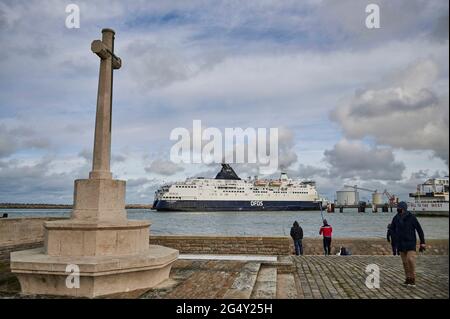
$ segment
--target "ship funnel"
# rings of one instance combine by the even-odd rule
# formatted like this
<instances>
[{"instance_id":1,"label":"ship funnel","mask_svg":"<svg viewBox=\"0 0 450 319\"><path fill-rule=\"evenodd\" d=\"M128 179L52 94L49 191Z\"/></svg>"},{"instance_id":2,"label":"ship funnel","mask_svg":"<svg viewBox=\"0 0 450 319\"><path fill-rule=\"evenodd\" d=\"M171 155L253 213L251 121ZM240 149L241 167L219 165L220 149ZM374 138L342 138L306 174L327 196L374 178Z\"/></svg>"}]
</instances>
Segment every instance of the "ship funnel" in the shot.
<instances>
[{"instance_id":1,"label":"ship funnel","mask_svg":"<svg viewBox=\"0 0 450 319\"><path fill-rule=\"evenodd\" d=\"M281 175L280 179L283 180L287 180L288 178L287 173L282 172Z\"/></svg>"}]
</instances>

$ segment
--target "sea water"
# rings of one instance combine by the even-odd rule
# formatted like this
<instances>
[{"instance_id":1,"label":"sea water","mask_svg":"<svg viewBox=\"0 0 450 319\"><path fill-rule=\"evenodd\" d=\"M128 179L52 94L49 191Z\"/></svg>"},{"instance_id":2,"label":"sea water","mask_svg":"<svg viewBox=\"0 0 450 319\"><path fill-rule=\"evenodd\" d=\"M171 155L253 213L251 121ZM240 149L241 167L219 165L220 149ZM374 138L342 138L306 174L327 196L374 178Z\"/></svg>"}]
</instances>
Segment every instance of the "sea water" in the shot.
<instances>
[{"instance_id":1,"label":"sea water","mask_svg":"<svg viewBox=\"0 0 450 319\"><path fill-rule=\"evenodd\" d=\"M150 220L152 224L150 230L151 234L158 235L214 235L237 236L289 236L290 228L295 220L299 222L304 232L304 237L319 237L318 231L322 223L321 213L317 211L301 211L295 212L291 211L263 212L160 212L144 209L129 209L128 214L128 219ZM373 213L369 210L365 213L359 213L355 210L350 210L343 213L323 213L324 217L333 228L333 237L352 237L363 238L372 237L385 238L388 225L396 213ZM440 239L449 238L449 217L418 217L427 238ZM0 216L7 212L10 218L21 217L70 217L70 209L0 209Z\"/></svg>"}]
</instances>

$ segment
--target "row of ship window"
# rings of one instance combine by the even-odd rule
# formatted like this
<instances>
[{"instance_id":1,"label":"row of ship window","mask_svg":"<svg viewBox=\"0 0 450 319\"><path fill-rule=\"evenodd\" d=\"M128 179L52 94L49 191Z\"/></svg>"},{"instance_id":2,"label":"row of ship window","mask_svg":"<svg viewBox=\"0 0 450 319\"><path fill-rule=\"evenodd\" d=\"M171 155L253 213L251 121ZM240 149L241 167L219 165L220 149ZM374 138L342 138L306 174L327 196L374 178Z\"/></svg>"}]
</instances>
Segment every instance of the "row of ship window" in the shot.
<instances>
[{"instance_id":1,"label":"row of ship window","mask_svg":"<svg viewBox=\"0 0 450 319\"><path fill-rule=\"evenodd\" d=\"M197 188L197 186L181 185L175 185L176 188ZM250 188L250 190L257 190L261 191L268 190L274 191L276 193L278 192L273 190L274 189L266 188ZM235 189L237 188L229 187L224 187L218 186L214 188L221 189L225 189L223 190L231 189ZM305 192L291 192L295 194L302 193L300 194L305 194ZM239 188L242 189L244 188ZM208 184L207 186L209 186Z\"/></svg>"},{"instance_id":2,"label":"row of ship window","mask_svg":"<svg viewBox=\"0 0 450 319\"><path fill-rule=\"evenodd\" d=\"M239 193L244 193L244 191L240 191L230 190L225 190L224 192Z\"/></svg>"},{"instance_id":3,"label":"row of ship window","mask_svg":"<svg viewBox=\"0 0 450 319\"><path fill-rule=\"evenodd\" d=\"M169 196L164 196L164 198L169 199L181 199L181 197ZM244 193L244 191L228 191L228 193L232 192L233 193ZM292 192L295 194L307 194L307 192ZM265 194L269 192L264 192L260 191L262 192L254 192L258 195L263 193ZM275 192L273 193L278 193L287 194L287 192ZM217 195L217 193L214 194ZM227 195L229 194L224 194Z\"/></svg>"},{"instance_id":4,"label":"row of ship window","mask_svg":"<svg viewBox=\"0 0 450 319\"><path fill-rule=\"evenodd\" d=\"M246 191L236 190L225 190L222 192L227 193L243 193ZM273 191L273 193L277 193L286 194L289 192L285 191ZM262 193L266 194L270 192L266 191L254 191L254 193ZM308 194L308 192L292 192L292 194Z\"/></svg>"}]
</instances>

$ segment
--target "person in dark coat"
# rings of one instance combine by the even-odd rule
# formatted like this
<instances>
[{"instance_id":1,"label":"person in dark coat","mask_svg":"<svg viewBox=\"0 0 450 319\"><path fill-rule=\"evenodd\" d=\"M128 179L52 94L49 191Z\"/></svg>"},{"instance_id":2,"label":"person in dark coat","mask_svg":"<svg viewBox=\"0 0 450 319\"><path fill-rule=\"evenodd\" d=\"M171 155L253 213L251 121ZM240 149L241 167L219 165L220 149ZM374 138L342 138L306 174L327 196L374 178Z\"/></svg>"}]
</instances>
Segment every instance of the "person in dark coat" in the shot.
<instances>
[{"instance_id":1,"label":"person in dark coat","mask_svg":"<svg viewBox=\"0 0 450 319\"><path fill-rule=\"evenodd\" d=\"M394 256L400 255L397 244L397 239L395 234L392 229L392 225L390 224L388 224L387 231L387 241L391 244L392 250Z\"/></svg>"},{"instance_id":2,"label":"person in dark coat","mask_svg":"<svg viewBox=\"0 0 450 319\"><path fill-rule=\"evenodd\" d=\"M420 241L420 253L426 249L424 233L420 224L415 216L407 210L407 204L404 202L400 202L397 206L397 213L394 217L391 224L391 228L397 239L397 246L401 256L406 278L404 285L411 286L415 286L415 282L416 278L415 273L416 245L417 240L416 236L416 232L418 233Z\"/></svg>"},{"instance_id":3,"label":"person in dark coat","mask_svg":"<svg viewBox=\"0 0 450 319\"><path fill-rule=\"evenodd\" d=\"M296 255L303 255L303 248L302 243L303 235L303 231L298 222L296 220L293 224L293 226L291 228L290 235L292 238L294 242L295 252Z\"/></svg>"}]
</instances>

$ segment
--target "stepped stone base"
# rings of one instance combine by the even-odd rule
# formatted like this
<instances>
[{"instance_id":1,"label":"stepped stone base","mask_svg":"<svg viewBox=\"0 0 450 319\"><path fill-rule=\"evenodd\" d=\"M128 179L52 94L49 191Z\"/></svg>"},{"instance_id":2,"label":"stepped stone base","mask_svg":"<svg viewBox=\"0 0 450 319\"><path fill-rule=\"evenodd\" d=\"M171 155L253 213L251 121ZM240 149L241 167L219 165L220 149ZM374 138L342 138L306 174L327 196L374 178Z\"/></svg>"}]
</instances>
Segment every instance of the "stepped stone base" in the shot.
<instances>
[{"instance_id":1,"label":"stepped stone base","mask_svg":"<svg viewBox=\"0 0 450 319\"><path fill-rule=\"evenodd\" d=\"M168 278L172 264L177 259L178 251L173 249L151 244L146 252L134 255L122 256L81 256L77 257L59 256L50 256L46 254L44 248L39 248L11 253L11 270L19 279L23 294L38 294L68 296L85 297L89 298L121 292L126 292L155 286ZM66 282L73 283L73 268L69 270L68 265L75 265L79 267L79 288L68 288Z\"/></svg>"},{"instance_id":2,"label":"stepped stone base","mask_svg":"<svg viewBox=\"0 0 450 319\"><path fill-rule=\"evenodd\" d=\"M168 278L172 264L178 257L178 250L157 245L149 245L149 221L127 220L125 208L125 182L119 180L97 179L75 180L74 205L71 219L44 222L44 247L10 253L11 271L18 277L23 294L35 294L85 297L89 298L153 287Z\"/></svg>"},{"instance_id":3,"label":"stepped stone base","mask_svg":"<svg viewBox=\"0 0 450 319\"><path fill-rule=\"evenodd\" d=\"M93 222L101 221L124 222L127 220L127 216L125 208L125 202L126 182L121 180L101 179L79 179L74 181L74 205L72 213L72 219L77 220L89 220Z\"/></svg>"},{"instance_id":4,"label":"stepped stone base","mask_svg":"<svg viewBox=\"0 0 450 319\"><path fill-rule=\"evenodd\" d=\"M50 256L112 256L133 255L143 253L147 251L149 244L149 227L151 223L147 221L131 220L126 220L123 222L95 222L73 219L71 220L52 221L44 223L45 233L45 252Z\"/></svg>"}]
</instances>

